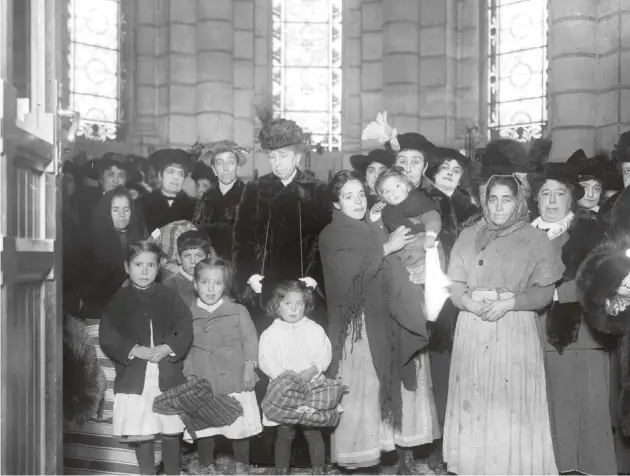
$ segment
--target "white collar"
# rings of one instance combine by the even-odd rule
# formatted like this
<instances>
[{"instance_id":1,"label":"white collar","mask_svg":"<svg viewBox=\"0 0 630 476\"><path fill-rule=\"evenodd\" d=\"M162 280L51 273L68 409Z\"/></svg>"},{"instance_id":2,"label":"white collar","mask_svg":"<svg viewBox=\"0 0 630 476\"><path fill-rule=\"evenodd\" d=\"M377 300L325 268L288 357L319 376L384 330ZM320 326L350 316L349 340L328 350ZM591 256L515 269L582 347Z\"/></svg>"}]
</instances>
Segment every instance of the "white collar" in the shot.
<instances>
[{"instance_id":1,"label":"white collar","mask_svg":"<svg viewBox=\"0 0 630 476\"><path fill-rule=\"evenodd\" d=\"M226 185L220 182L219 183L219 188L220 192L224 195L233 187L236 182L237 178L235 178L231 183Z\"/></svg>"},{"instance_id":2,"label":"white collar","mask_svg":"<svg viewBox=\"0 0 630 476\"><path fill-rule=\"evenodd\" d=\"M590 209L589 210L596 213L599 212L600 208L600 205L596 205L596 206Z\"/></svg>"},{"instance_id":3,"label":"white collar","mask_svg":"<svg viewBox=\"0 0 630 476\"><path fill-rule=\"evenodd\" d=\"M208 305L205 303L198 297L197 300L197 306L209 312L209 313L213 313L215 311L220 307L223 302L223 297L213 305Z\"/></svg>"},{"instance_id":4,"label":"white collar","mask_svg":"<svg viewBox=\"0 0 630 476\"><path fill-rule=\"evenodd\" d=\"M187 279L187 280L192 282L194 278L191 275L184 271L182 267L180 265L179 269L179 273Z\"/></svg>"},{"instance_id":5,"label":"white collar","mask_svg":"<svg viewBox=\"0 0 630 476\"><path fill-rule=\"evenodd\" d=\"M434 184L435 188L436 188L445 195L450 198L454 193L456 189L450 190L451 191L446 191L441 188L434 182Z\"/></svg>"},{"instance_id":6,"label":"white collar","mask_svg":"<svg viewBox=\"0 0 630 476\"><path fill-rule=\"evenodd\" d=\"M297 174L297 167L292 174L288 179L281 179L281 181L285 187L286 186L292 182Z\"/></svg>"},{"instance_id":7,"label":"white collar","mask_svg":"<svg viewBox=\"0 0 630 476\"><path fill-rule=\"evenodd\" d=\"M537 218L531 223L533 227L546 231L550 241L561 235L568 229L574 217L574 212L569 212L564 218L554 223L549 223L543 220L541 216Z\"/></svg>"},{"instance_id":8,"label":"white collar","mask_svg":"<svg viewBox=\"0 0 630 476\"><path fill-rule=\"evenodd\" d=\"M276 318L275 322L274 320L274 325L280 327L292 329L298 328L302 326L308 322L310 320L305 316L299 321L294 323L290 323L285 321L280 318Z\"/></svg>"}]
</instances>

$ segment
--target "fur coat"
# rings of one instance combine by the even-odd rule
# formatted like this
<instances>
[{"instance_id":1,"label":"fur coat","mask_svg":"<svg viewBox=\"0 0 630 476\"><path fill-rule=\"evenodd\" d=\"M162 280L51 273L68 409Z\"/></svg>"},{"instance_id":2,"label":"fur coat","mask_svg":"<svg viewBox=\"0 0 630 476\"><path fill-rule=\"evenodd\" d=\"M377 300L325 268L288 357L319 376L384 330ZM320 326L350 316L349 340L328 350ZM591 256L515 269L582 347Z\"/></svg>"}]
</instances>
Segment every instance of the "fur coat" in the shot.
<instances>
[{"instance_id":1,"label":"fur coat","mask_svg":"<svg viewBox=\"0 0 630 476\"><path fill-rule=\"evenodd\" d=\"M176 196L170 206L167 199L159 189L154 191L141 197L139 201L141 205L144 220L149 234L155 230L175 221L184 220L192 220L194 211L196 204L196 200L182 191Z\"/></svg>"},{"instance_id":2,"label":"fur coat","mask_svg":"<svg viewBox=\"0 0 630 476\"><path fill-rule=\"evenodd\" d=\"M94 418L98 420L102 419L107 383L106 376L98 361L95 347L89 343L89 337L84 323L69 315L64 315L63 326L63 401L64 421L65 425L75 425L81 427L89 420Z\"/></svg>"},{"instance_id":3,"label":"fur coat","mask_svg":"<svg viewBox=\"0 0 630 476\"><path fill-rule=\"evenodd\" d=\"M603 224L596 216L588 212L578 212L566 232L552 240L554 247L560 253L565 269L562 279L556 285L558 300L553 302L547 312L545 329L548 343L562 355L566 347L576 344L577 348L601 348L604 342L599 342L598 336L590 333L590 329L580 330L582 319L582 310L578 300L576 280L579 267L589 253L599 245L605 238L605 230Z\"/></svg>"},{"instance_id":4,"label":"fur coat","mask_svg":"<svg viewBox=\"0 0 630 476\"><path fill-rule=\"evenodd\" d=\"M624 241L610 239L589 253L579 269L577 281L578 297L586 319L590 326L598 331L616 338L619 352L621 367L621 428L624 435L630 438L630 306L617 314L609 313L607 302L613 302L619 299L618 291L624 278L630 274L630 258L627 253L629 243L627 237Z\"/></svg>"},{"instance_id":5,"label":"fur coat","mask_svg":"<svg viewBox=\"0 0 630 476\"><path fill-rule=\"evenodd\" d=\"M260 274L264 276L262 283L262 303L266 302L270 296L274 285L282 280L295 279L308 276L316 280L320 289L324 290L324 284L318 242L320 232L331 220L331 205L327 195L326 185L309 174L298 170L292 182L285 186L279 178L272 173L263 176L245 186L239 207L233 233L232 258L236 265L235 290L241 299L246 298L247 280L254 274Z\"/></svg>"},{"instance_id":6,"label":"fur coat","mask_svg":"<svg viewBox=\"0 0 630 476\"><path fill-rule=\"evenodd\" d=\"M231 261L233 230L238 208L245 185L243 181L238 178L231 189L224 195L221 191L218 183L213 183L197 204L192 222L201 231L207 234L211 241L211 244L218 256Z\"/></svg>"}]
</instances>

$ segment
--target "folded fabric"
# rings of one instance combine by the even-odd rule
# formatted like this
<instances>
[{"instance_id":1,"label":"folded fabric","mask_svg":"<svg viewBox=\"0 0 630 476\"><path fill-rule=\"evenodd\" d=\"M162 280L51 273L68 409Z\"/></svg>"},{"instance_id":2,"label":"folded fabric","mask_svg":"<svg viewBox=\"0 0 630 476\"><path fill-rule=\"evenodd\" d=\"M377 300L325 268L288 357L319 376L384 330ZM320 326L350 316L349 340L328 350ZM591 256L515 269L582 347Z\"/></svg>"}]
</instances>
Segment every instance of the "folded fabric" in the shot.
<instances>
[{"instance_id":1,"label":"folded fabric","mask_svg":"<svg viewBox=\"0 0 630 476\"><path fill-rule=\"evenodd\" d=\"M153 412L168 415L178 414L191 435L194 439L197 431L212 427L219 427L231 425L243 414L243 409L240 403L231 396L223 394L214 394L209 382L205 379L193 375L186 383L168 390L154 399Z\"/></svg>"},{"instance_id":2,"label":"folded fabric","mask_svg":"<svg viewBox=\"0 0 630 476\"><path fill-rule=\"evenodd\" d=\"M270 420L281 424L300 425L312 427L332 427L338 425L340 417L339 404L342 394L346 391L345 387L335 380L323 379L307 382L296 376L290 375L285 375L277 378L269 384L267 393L261 404L265 416Z\"/></svg>"},{"instance_id":3,"label":"folded fabric","mask_svg":"<svg viewBox=\"0 0 630 476\"><path fill-rule=\"evenodd\" d=\"M437 246L426 250L425 297L426 314L427 320L432 322L436 321L440 312L446 301L450 296L450 291L451 281L441 268Z\"/></svg>"}]
</instances>

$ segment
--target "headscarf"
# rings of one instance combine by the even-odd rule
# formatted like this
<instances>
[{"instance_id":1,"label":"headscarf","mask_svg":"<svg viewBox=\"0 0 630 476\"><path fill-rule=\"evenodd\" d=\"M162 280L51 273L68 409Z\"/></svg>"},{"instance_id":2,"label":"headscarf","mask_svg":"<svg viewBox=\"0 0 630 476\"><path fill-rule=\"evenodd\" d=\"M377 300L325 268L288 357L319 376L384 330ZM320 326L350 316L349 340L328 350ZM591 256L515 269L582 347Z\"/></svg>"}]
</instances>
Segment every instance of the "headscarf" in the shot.
<instances>
[{"instance_id":1,"label":"headscarf","mask_svg":"<svg viewBox=\"0 0 630 476\"><path fill-rule=\"evenodd\" d=\"M475 246L477 253L485 249L488 244L498 238L509 235L523 227L529 225L529 212L522 185L516 176L509 176L493 175L487 182L480 187L480 191L481 205L486 223L480 230L475 240ZM516 182L517 188L516 205L507 221L499 226L491 221L486 198L488 185L492 182L495 177L504 177L511 178Z\"/></svg>"}]
</instances>

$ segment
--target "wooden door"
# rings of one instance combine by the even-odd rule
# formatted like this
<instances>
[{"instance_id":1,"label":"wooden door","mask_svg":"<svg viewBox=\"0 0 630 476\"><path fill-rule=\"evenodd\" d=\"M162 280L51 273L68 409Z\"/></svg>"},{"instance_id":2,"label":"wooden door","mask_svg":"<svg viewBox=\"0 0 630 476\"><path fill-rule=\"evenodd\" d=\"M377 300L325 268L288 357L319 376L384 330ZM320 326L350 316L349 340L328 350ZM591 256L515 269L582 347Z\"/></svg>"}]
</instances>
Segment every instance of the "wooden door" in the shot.
<instances>
[{"instance_id":1,"label":"wooden door","mask_svg":"<svg viewBox=\"0 0 630 476\"><path fill-rule=\"evenodd\" d=\"M0 216L0 416L0 473L5 474L60 474L62 466L62 331L60 271L60 245L57 239L60 219L58 208L58 179L59 165L56 159L55 134L55 111L56 99L55 76L56 54L50 54L56 43L55 38L58 9L55 0L0 0L0 125ZM20 58L26 58L25 64L16 65Z\"/></svg>"}]
</instances>

